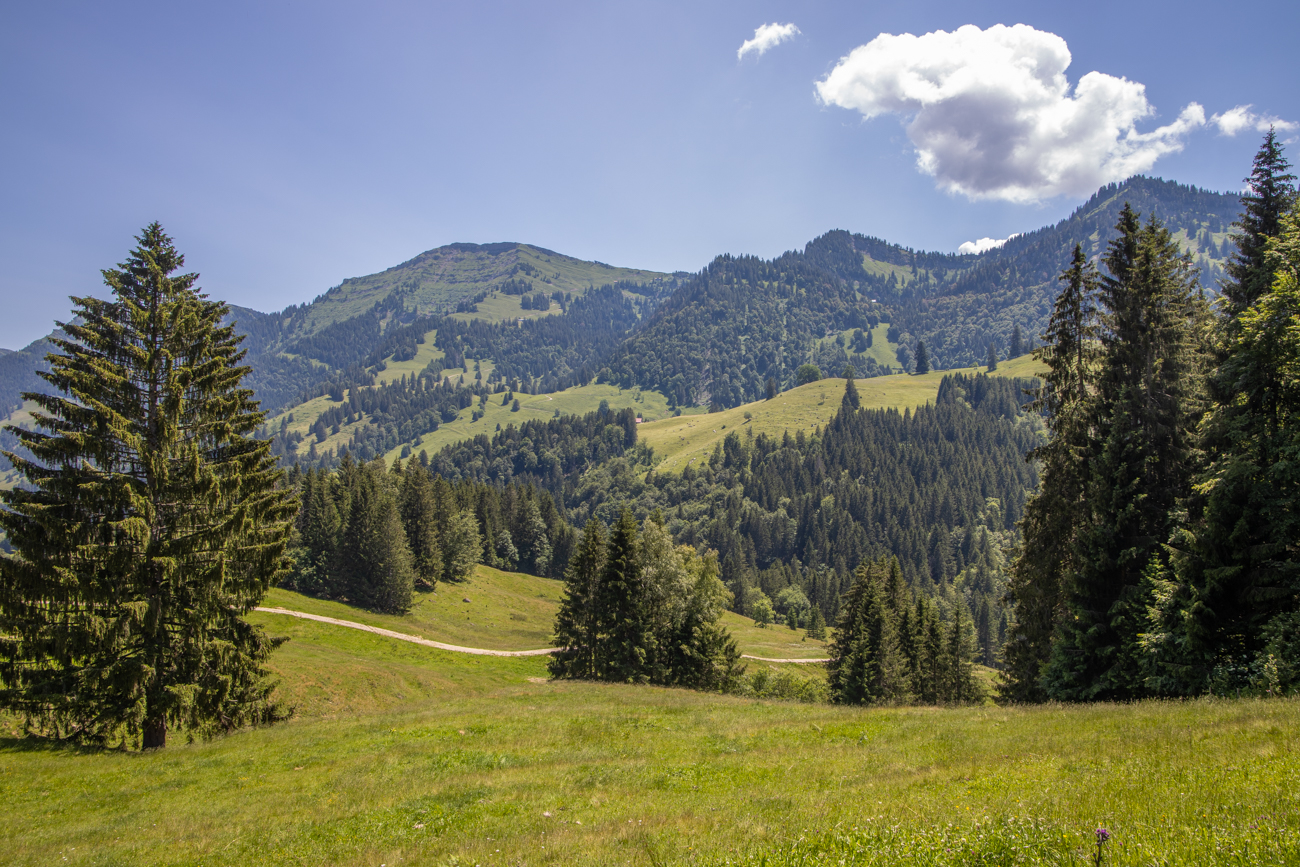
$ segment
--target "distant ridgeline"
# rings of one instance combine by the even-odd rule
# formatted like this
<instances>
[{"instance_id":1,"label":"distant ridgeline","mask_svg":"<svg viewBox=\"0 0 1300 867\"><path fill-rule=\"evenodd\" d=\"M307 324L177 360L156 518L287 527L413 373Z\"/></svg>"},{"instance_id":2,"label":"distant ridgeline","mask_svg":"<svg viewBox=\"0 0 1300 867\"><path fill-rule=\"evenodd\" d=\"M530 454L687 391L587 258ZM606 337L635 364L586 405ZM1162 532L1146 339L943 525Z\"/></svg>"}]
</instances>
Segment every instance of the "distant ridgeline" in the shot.
<instances>
[{"instance_id":1,"label":"distant ridgeline","mask_svg":"<svg viewBox=\"0 0 1300 867\"><path fill-rule=\"evenodd\" d=\"M898 344L898 369L910 370L910 354L919 339L927 345L932 366L942 369L984 363L991 345L1004 352L1017 328L1033 340L1045 327L1058 288L1057 277L1068 266L1074 245L1081 242L1090 258L1099 255L1114 236L1113 226L1124 202L1165 222L1200 269L1204 286L1216 288L1231 247L1228 233L1240 210L1240 198L1141 176L1103 188L1061 223L1008 240L1004 246L976 256L919 252L872 238L836 230L772 261L721 255L654 312L605 362L598 375L602 381L657 390L678 404L734 406L763 397L768 378L782 388L792 384L799 365L820 360L826 374L841 372L829 364L852 364L861 377L889 372L859 347L842 349L833 359L824 358L822 338L850 329L867 329L882 321L891 323L891 342Z\"/></svg>"},{"instance_id":2,"label":"distant ridgeline","mask_svg":"<svg viewBox=\"0 0 1300 867\"><path fill-rule=\"evenodd\" d=\"M1204 286L1216 286L1230 246L1228 233L1241 208L1239 199L1165 181L1139 177L1104 187L1067 219L976 256L925 253L842 231L831 232L772 261L723 255L697 275L670 275L586 262L525 244L454 244L434 249L378 274L347 280L312 301L271 314L231 307L253 371L246 381L268 412L278 412L333 386L367 385L388 359L408 360L429 331L449 367L464 366L466 358L493 361L497 382L518 379L529 393L548 392L597 379L659 391L677 406L716 404L726 408L763 396L769 378L780 388L790 386L800 365L813 362L832 375L851 363L860 377L909 368L911 350L923 339L934 367L949 368L984 362L990 346L1006 347L1015 328L1032 340L1043 331L1062 270L1076 241L1093 257L1103 250L1123 202L1163 220L1200 268ZM21 404L20 393L44 387L33 371L43 367L49 344L41 340L19 351L0 355L0 411L8 413ZM897 358L867 351L862 341L879 322L888 322ZM845 342L843 335L858 328L867 334Z\"/></svg>"},{"instance_id":3,"label":"distant ridgeline","mask_svg":"<svg viewBox=\"0 0 1300 867\"><path fill-rule=\"evenodd\" d=\"M944 377L935 404L911 411L856 409L856 389L825 429L808 436L802 431L779 438L731 432L710 458L678 475L646 473L655 461L648 448L635 444L636 430L631 410L532 423L447 448L430 458L430 470L452 480L533 485L552 494L571 525L580 526L591 516L612 524L625 504L641 517L660 509L676 542L716 549L737 609L747 613L762 594L780 600L784 589L795 586L830 622L859 562L897 555L908 583L948 606L961 606L975 625L980 659L992 664L1006 625L1002 605L1004 556L1027 497L1037 486L1035 470L1023 457L1039 440L1037 417L1021 414L1028 381L959 375Z\"/></svg>"}]
</instances>

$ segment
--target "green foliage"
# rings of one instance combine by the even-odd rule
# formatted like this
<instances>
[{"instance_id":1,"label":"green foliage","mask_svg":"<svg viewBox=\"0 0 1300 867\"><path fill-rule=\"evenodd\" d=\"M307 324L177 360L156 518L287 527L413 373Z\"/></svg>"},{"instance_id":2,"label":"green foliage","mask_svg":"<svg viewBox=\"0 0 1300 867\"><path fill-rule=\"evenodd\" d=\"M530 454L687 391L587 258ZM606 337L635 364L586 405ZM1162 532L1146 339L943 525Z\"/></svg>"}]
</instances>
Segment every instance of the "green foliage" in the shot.
<instances>
[{"instance_id":1,"label":"green foliage","mask_svg":"<svg viewBox=\"0 0 1300 867\"><path fill-rule=\"evenodd\" d=\"M914 372L919 375L929 373L931 368L929 354L923 341L918 341L916 350L915 365Z\"/></svg>"},{"instance_id":2,"label":"green foliage","mask_svg":"<svg viewBox=\"0 0 1300 867\"><path fill-rule=\"evenodd\" d=\"M822 377L822 371L814 364L804 364L799 367L795 375L795 386L803 385L820 380Z\"/></svg>"},{"instance_id":3,"label":"green foliage","mask_svg":"<svg viewBox=\"0 0 1300 867\"><path fill-rule=\"evenodd\" d=\"M1223 287L1226 300L1216 331L1220 363L1209 383L1216 404L1204 422L1201 446L1207 458L1187 503L1187 521L1174 540L1173 574L1164 590L1162 621L1155 630L1166 689L1179 692L1198 692L1217 679L1222 690L1223 671L1236 669L1241 659L1258 668L1272 650L1270 623L1287 622L1300 607L1300 478L1300 391L1296 386L1300 364L1300 217L1289 167L1271 130L1257 155L1243 214L1237 252L1228 270L1233 279ZM1293 668L1300 659L1282 657L1283 669Z\"/></svg>"},{"instance_id":4,"label":"green foliage","mask_svg":"<svg viewBox=\"0 0 1300 867\"><path fill-rule=\"evenodd\" d=\"M35 429L16 432L30 458L8 455L31 487L4 492L0 523L19 556L0 560L0 703L41 734L91 743L138 743L147 748L164 747L168 727L195 734L282 719L263 666L277 642L243 619L288 566L284 555L294 506L265 443L250 437L263 418L241 380L247 373L233 328L221 324L226 308L195 291L196 274L175 274L185 261L156 222L145 229L126 262L103 273L113 299L75 298L78 321L62 325L43 378L60 394L26 393L39 408Z\"/></svg>"},{"instance_id":5,"label":"green foliage","mask_svg":"<svg viewBox=\"0 0 1300 867\"><path fill-rule=\"evenodd\" d=\"M717 575L716 561L687 546L675 547L662 525L652 517L639 530L630 512L625 509L606 540L603 524L590 520L566 577L566 595L556 619L556 644L563 648L549 663L554 677L684 686L712 690L730 690L741 672L736 645L719 621L730 597Z\"/></svg>"},{"instance_id":6,"label":"green foliage","mask_svg":"<svg viewBox=\"0 0 1300 867\"><path fill-rule=\"evenodd\" d=\"M826 636L826 625L820 607L814 605L811 609L806 630L806 637L818 640L825 640Z\"/></svg>"},{"instance_id":7,"label":"green foliage","mask_svg":"<svg viewBox=\"0 0 1300 867\"><path fill-rule=\"evenodd\" d=\"M914 701L949 704L976 700L981 695L973 677L960 613L956 613L946 625L926 597L918 596L905 587L896 558L890 558L860 565L842 604L828 663L828 681L831 700L843 704L893 704Z\"/></svg>"},{"instance_id":8,"label":"green foliage","mask_svg":"<svg viewBox=\"0 0 1300 867\"><path fill-rule=\"evenodd\" d=\"M1045 343L1034 354L1049 367L1032 408L1043 412L1051 438L1029 454L1041 464L1039 492L1027 503L1021 525L1021 546L1010 570L1006 599L1016 613L1003 650L1007 673L1000 688L1003 697L1015 701L1039 701L1047 696L1041 681L1063 606L1063 594L1070 574L1077 569L1074 545L1075 534L1086 519L1087 489L1090 456L1095 452L1093 418L1099 324L1096 303L1099 279L1094 266L1086 260L1080 245L1076 245L1071 266L1059 278L1063 284L1045 335Z\"/></svg>"},{"instance_id":9,"label":"green foliage","mask_svg":"<svg viewBox=\"0 0 1300 867\"><path fill-rule=\"evenodd\" d=\"M1199 294L1190 260L1180 253L1167 230L1154 218L1142 227L1135 212L1127 208L1121 214L1119 232L1106 257L1101 299L1107 313L1093 414L1103 437L1087 459L1087 514L1072 538L1077 561L1064 601L1065 611L1044 679L1050 696L1079 700L1134 697L1148 694L1149 667L1139 647L1139 635L1147 632L1147 610L1154 603L1152 579L1164 559L1160 543L1174 530L1174 508L1190 491L1194 431L1203 409L1203 380L1208 360L1203 327L1209 312Z\"/></svg>"}]
</instances>

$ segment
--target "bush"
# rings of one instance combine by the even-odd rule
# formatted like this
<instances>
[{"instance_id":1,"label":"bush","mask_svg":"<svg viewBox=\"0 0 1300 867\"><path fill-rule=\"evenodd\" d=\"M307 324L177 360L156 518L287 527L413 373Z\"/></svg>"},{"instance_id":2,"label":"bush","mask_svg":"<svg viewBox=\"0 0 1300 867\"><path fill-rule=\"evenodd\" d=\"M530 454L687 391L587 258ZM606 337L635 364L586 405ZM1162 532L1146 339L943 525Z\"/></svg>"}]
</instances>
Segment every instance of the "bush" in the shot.
<instances>
[{"instance_id":1,"label":"bush","mask_svg":"<svg viewBox=\"0 0 1300 867\"><path fill-rule=\"evenodd\" d=\"M768 667L752 673L747 673L739 678L730 693L735 695L747 697L786 700L807 703L825 703L828 699L828 687L825 681L816 677L802 677L791 672Z\"/></svg>"}]
</instances>

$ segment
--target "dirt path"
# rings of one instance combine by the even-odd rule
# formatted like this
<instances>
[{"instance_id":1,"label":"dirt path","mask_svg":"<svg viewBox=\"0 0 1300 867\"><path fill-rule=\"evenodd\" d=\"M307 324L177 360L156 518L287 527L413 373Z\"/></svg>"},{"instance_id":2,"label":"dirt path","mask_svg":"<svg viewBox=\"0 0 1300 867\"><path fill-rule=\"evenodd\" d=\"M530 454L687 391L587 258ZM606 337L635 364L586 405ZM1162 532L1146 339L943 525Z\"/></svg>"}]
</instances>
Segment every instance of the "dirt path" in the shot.
<instances>
[{"instance_id":1,"label":"dirt path","mask_svg":"<svg viewBox=\"0 0 1300 867\"><path fill-rule=\"evenodd\" d=\"M555 648L518 651L500 651L487 649L463 647L425 639L419 636L406 634L355 622L281 608L258 607L254 610L284 615L361 630L386 637L409 642L442 650L478 655L502 657L523 657L549 655L555 652Z\"/></svg>"},{"instance_id":2,"label":"dirt path","mask_svg":"<svg viewBox=\"0 0 1300 867\"><path fill-rule=\"evenodd\" d=\"M524 657L548 655L555 653L559 648L545 648L533 650L513 651L502 651L458 646L435 641L416 636L356 622L276 607L256 607L257 611L285 615L364 631L390 638L409 642L442 650L469 654L502 657ZM822 663L830 660L825 659L781 659L742 655L744 659L777 663Z\"/></svg>"}]
</instances>

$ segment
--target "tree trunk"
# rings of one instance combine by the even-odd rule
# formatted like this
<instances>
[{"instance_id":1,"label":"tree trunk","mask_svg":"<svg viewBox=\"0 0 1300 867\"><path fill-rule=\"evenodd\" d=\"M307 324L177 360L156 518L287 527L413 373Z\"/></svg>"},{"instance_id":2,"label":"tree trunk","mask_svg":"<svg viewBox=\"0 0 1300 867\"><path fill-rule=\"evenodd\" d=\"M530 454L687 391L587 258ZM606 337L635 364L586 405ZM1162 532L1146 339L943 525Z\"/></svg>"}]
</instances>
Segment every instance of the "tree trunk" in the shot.
<instances>
[{"instance_id":1,"label":"tree trunk","mask_svg":"<svg viewBox=\"0 0 1300 867\"><path fill-rule=\"evenodd\" d=\"M146 721L143 733L142 749L147 750L164 748L166 741L166 723L165 718L161 717Z\"/></svg>"}]
</instances>

